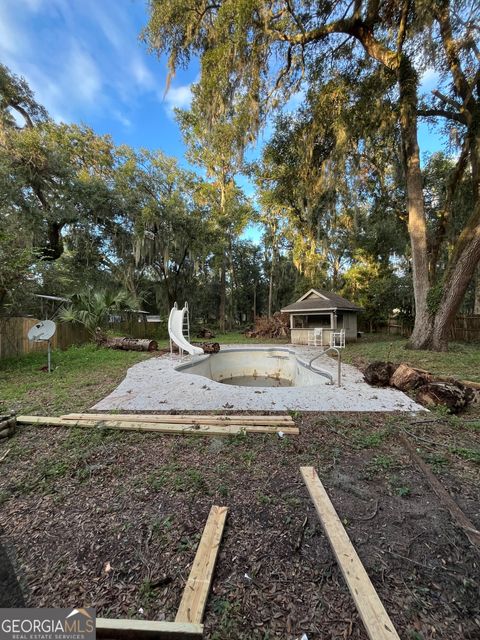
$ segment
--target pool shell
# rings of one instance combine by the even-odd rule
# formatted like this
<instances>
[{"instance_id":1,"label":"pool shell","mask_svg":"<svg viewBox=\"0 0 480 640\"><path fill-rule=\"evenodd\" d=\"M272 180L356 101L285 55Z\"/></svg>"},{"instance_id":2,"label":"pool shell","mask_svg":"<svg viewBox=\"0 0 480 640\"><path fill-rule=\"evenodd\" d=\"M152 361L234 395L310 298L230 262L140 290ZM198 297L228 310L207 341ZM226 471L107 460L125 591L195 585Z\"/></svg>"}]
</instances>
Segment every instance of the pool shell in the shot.
<instances>
[{"instance_id":1,"label":"pool shell","mask_svg":"<svg viewBox=\"0 0 480 640\"><path fill-rule=\"evenodd\" d=\"M326 370L332 374L335 384L329 385L324 377L319 379L325 384L300 387L259 388L222 384L208 379L201 375L190 375L188 370L180 371L177 367L195 363L191 360L180 361L178 356L172 357L168 354L157 357L148 358L129 368L126 377L114 391L90 408L95 412L116 410L123 413L131 411L142 412L184 412L269 411L359 411L363 412L386 411L425 411L425 409L397 389L371 387L364 381L362 372L348 364L342 364L342 386L337 386L337 360L324 355L314 362L312 367ZM319 348L308 346L291 345L279 347L268 344L264 345L221 345L221 352L243 350L251 352L254 348L264 352L270 350L286 355L281 349L286 349L298 356L301 362L306 363L320 354ZM208 358L201 355L197 362Z\"/></svg>"},{"instance_id":2,"label":"pool shell","mask_svg":"<svg viewBox=\"0 0 480 640\"><path fill-rule=\"evenodd\" d=\"M277 348L245 349L223 349L219 353L201 356L174 368L179 372L197 375L217 382L240 386L273 387L283 388L288 387L306 387L323 385L332 383L330 374L315 367L310 368L306 362L300 359L295 352L287 348Z\"/></svg>"}]
</instances>

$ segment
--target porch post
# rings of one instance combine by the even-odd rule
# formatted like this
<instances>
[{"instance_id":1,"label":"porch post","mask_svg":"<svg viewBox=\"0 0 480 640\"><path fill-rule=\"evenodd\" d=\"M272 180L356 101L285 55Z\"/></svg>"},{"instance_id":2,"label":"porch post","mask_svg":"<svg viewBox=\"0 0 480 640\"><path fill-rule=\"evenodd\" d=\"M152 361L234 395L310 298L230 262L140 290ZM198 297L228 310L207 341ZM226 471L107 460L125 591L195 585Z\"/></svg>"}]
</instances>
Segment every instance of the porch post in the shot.
<instances>
[{"instance_id":1,"label":"porch post","mask_svg":"<svg viewBox=\"0 0 480 640\"><path fill-rule=\"evenodd\" d=\"M292 312L290 315L290 329L293 329L294 327L293 317L294 315Z\"/></svg>"}]
</instances>

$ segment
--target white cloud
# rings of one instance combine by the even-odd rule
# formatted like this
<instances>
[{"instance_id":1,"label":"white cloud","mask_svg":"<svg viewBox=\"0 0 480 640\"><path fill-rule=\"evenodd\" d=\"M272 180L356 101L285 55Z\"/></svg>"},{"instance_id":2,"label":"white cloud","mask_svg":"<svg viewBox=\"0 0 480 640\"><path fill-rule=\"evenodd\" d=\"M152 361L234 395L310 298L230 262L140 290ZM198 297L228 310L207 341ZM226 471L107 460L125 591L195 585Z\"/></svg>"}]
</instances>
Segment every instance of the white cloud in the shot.
<instances>
[{"instance_id":1,"label":"white cloud","mask_svg":"<svg viewBox=\"0 0 480 640\"><path fill-rule=\"evenodd\" d=\"M11 55L15 56L29 49L29 44L21 28L17 25L8 11L8 4L0 2L0 54L3 61Z\"/></svg>"},{"instance_id":2,"label":"white cloud","mask_svg":"<svg viewBox=\"0 0 480 640\"><path fill-rule=\"evenodd\" d=\"M168 115L173 116L174 110L176 108L186 109L190 106L192 98L191 84L174 87L170 87L163 99L166 105L166 110Z\"/></svg>"},{"instance_id":3,"label":"white cloud","mask_svg":"<svg viewBox=\"0 0 480 640\"><path fill-rule=\"evenodd\" d=\"M423 92L430 92L438 86L440 79L440 75L435 69L431 68L427 68L420 78L420 90Z\"/></svg>"},{"instance_id":4,"label":"white cloud","mask_svg":"<svg viewBox=\"0 0 480 640\"><path fill-rule=\"evenodd\" d=\"M153 89L155 85L155 80L152 73L150 71L139 55L136 55L132 62L130 66L130 70L133 78L138 85L143 88L149 89Z\"/></svg>"},{"instance_id":5,"label":"white cloud","mask_svg":"<svg viewBox=\"0 0 480 640\"><path fill-rule=\"evenodd\" d=\"M34 12L38 12L41 9L43 4L44 4L43 0L23 0L23 2L26 6L27 9ZM20 3L22 3L22 0L20 0Z\"/></svg>"},{"instance_id":6,"label":"white cloud","mask_svg":"<svg viewBox=\"0 0 480 640\"><path fill-rule=\"evenodd\" d=\"M113 115L124 127L129 128L132 124L131 120L127 117L121 112L115 109L112 113Z\"/></svg>"},{"instance_id":7,"label":"white cloud","mask_svg":"<svg viewBox=\"0 0 480 640\"><path fill-rule=\"evenodd\" d=\"M91 56L83 49L79 43L74 41L69 56L70 60L65 69L62 83L66 89L68 87L70 95L78 100L87 104L94 104L98 102L102 86L102 80L97 66Z\"/></svg>"},{"instance_id":8,"label":"white cloud","mask_svg":"<svg viewBox=\"0 0 480 640\"><path fill-rule=\"evenodd\" d=\"M165 70L155 58L149 56L138 38L143 9L126 0L78 0L0 0L0 61L9 66L13 73L24 76L34 92L38 101L45 106L55 120L71 121L80 120L89 121L94 114L106 113L126 127L131 125L129 118L124 114L133 112L146 96L157 98L165 83ZM175 106L186 106L191 101L188 87L173 88L167 103L170 114Z\"/></svg>"},{"instance_id":9,"label":"white cloud","mask_svg":"<svg viewBox=\"0 0 480 640\"><path fill-rule=\"evenodd\" d=\"M289 112L295 111L305 102L306 98L305 92L303 89L291 95L284 107L284 111Z\"/></svg>"}]
</instances>

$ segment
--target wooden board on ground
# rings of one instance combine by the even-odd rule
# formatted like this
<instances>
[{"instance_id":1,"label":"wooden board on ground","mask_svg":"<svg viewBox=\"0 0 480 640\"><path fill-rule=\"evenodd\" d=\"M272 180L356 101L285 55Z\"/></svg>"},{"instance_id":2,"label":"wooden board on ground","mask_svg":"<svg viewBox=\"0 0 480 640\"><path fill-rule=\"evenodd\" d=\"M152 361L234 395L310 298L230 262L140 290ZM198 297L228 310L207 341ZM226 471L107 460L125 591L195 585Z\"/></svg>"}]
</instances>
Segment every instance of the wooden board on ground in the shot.
<instances>
[{"instance_id":1,"label":"wooden board on ground","mask_svg":"<svg viewBox=\"0 0 480 640\"><path fill-rule=\"evenodd\" d=\"M176 615L176 622L201 623L209 592L216 560L218 553L227 514L227 507L212 506L197 551L183 594L181 602Z\"/></svg>"},{"instance_id":2,"label":"wooden board on ground","mask_svg":"<svg viewBox=\"0 0 480 640\"><path fill-rule=\"evenodd\" d=\"M325 489L313 467L300 467L301 473L315 507L319 518L347 584L370 640L400 640L398 635L372 583L345 530Z\"/></svg>"},{"instance_id":3,"label":"wooden board on ground","mask_svg":"<svg viewBox=\"0 0 480 640\"><path fill-rule=\"evenodd\" d=\"M177 424L142 422L126 422L115 420L89 420L85 419L79 420L42 416L17 416L17 424L34 424L42 426L58 426L70 428L100 428L130 431L151 432L176 435L181 434L213 436L221 436L236 435L244 433L276 433L280 431L287 435L298 435L299 431L297 427L258 425L247 424L243 425L231 424Z\"/></svg>"},{"instance_id":4,"label":"wooden board on ground","mask_svg":"<svg viewBox=\"0 0 480 640\"><path fill-rule=\"evenodd\" d=\"M411 459L424 474L431 487L437 496L448 510L455 521L463 530L470 543L480 548L480 532L460 508L437 478L433 473L430 468L417 453L414 446L403 433L399 433L400 440L408 452Z\"/></svg>"},{"instance_id":5,"label":"wooden board on ground","mask_svg":"<svg viewBox=\"0 0 480 640\"><path fill-rule=\"evenodd\" d=\"M175 423L183 424L187 423L210 424L233 424L278 425L287 426L295 424L291 416L232 415L233 416L182 414L117 414L95 413L72 413L60 416L62 419L75 420L105 420L126 421L133 422L138 421L142 422Z\"/></svg>"},{"instance_id":6,"label":"wooden board on ground","mask_svg":"<svg viewBox=\"0 0 480 640\"><path fill-rule=\"evenodd\" d=\"M96 623L96 632L97 638L102 638L116 640L200 640L203 636L203 624L196 624L172 622L164 622L141 620L115 619L97 618Z\"/></svg>"}]
</instances>

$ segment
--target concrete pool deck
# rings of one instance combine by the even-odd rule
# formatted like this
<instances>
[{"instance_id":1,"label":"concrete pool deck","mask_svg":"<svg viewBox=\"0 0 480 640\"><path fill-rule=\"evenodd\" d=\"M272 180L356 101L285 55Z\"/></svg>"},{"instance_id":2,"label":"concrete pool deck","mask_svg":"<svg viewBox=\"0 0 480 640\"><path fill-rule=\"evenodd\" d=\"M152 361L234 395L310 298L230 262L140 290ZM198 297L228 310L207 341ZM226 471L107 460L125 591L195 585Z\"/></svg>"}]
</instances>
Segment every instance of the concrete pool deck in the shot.
<instances>
[{"instance_id":1,"label":"concrete pool deck","mask_svg":"<svg viewBox=\"0 0 480 640\"><path fill-rule=\"evenodd\" d=\"M393 411L412 412L425 411L424 407L416 403L403 393L391 388L374 388L364 382L362 373L352 365L342 364L342 387L324 384L325 380L318 386L294 387L243 387L219 383L202 376L175 371L175 367L182 362L177 355L172 360L168 354L136 364L129 369L125 378L113 392L91 408L96 411L200 411L225 410L283 411L287 410L336 412L341 411L378 412ZM319 353L319 348L287 345L278 345L293 351L302 361L307 361ZM324 355L314 363L320 368L330 371L336 380L337 361ZM223 349L266 350L276 346L271 345L225 345Z\"/></svg>"}]
</instances>

